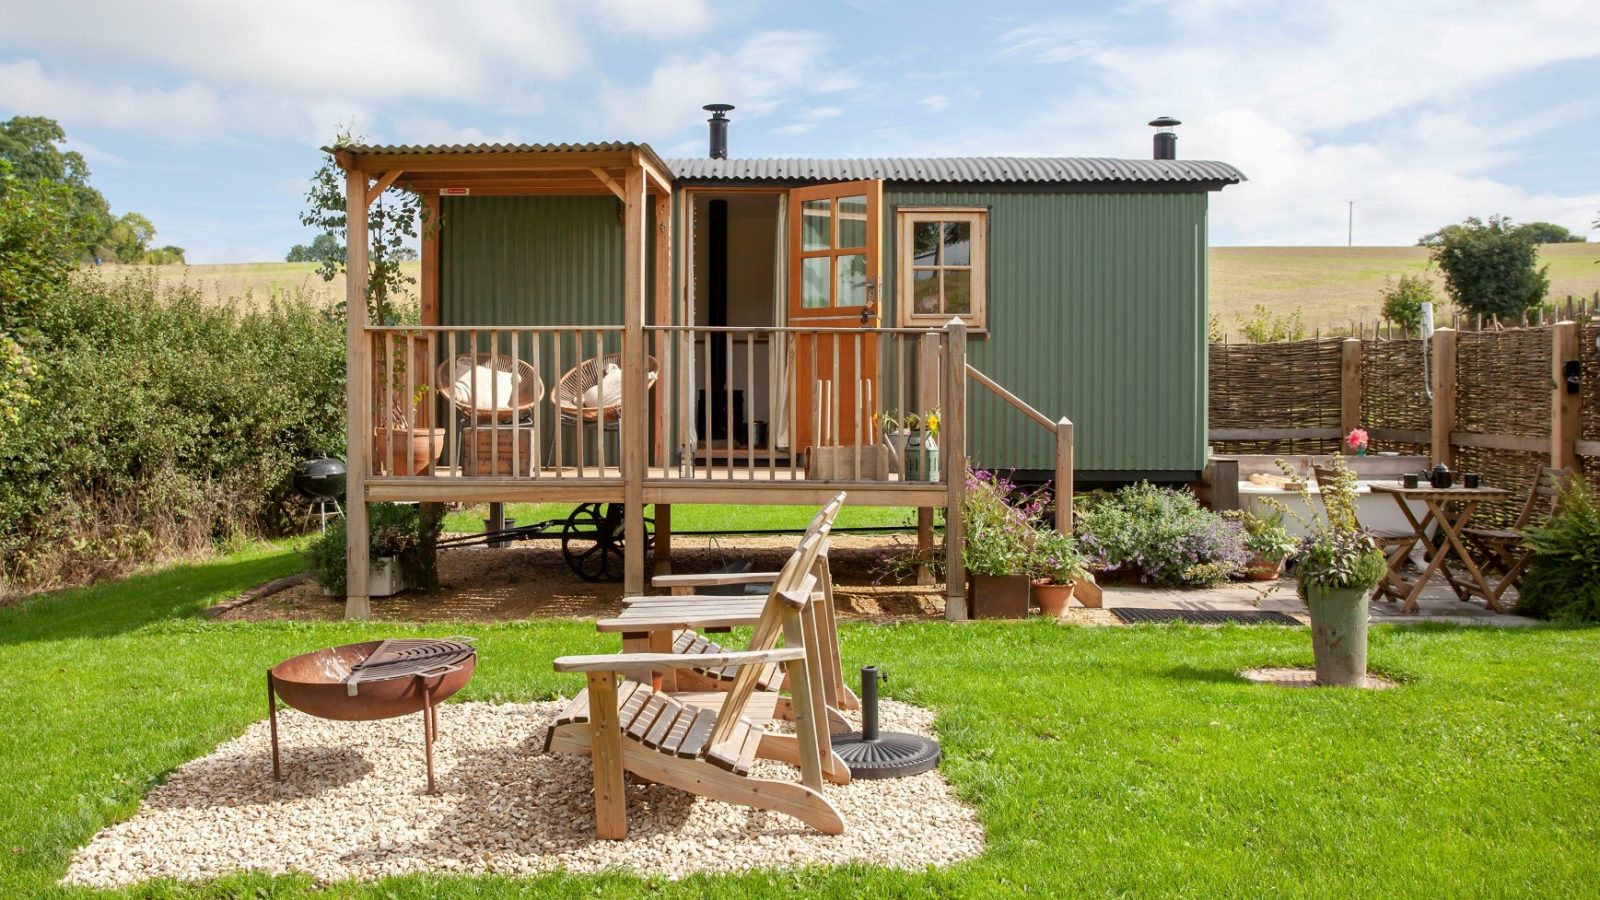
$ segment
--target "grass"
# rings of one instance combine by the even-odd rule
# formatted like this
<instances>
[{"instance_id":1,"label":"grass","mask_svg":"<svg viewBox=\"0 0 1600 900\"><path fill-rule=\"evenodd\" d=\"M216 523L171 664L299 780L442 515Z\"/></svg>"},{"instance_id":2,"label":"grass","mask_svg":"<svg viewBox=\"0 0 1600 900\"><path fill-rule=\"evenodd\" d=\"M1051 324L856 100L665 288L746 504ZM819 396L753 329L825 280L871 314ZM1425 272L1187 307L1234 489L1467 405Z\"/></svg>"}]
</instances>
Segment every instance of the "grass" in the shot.
<instances>
[{"instance_id":1,"label":"grass","mask_svg":"<svg viewBox=\"0 0 1600 900\"><path fill-rule=\"evenodd\" d=\"M1428 271L1443 300L1443 281L1429 263L1427 247L1214 247L1210 249L1210 307L1227 330L1236 334L1238 320L1260 303L1282 314L1299 308L1309 328L1348 329L1354 321L1370 323L1378 314L1385 282L1404 274ZM251 296L260 302L276 292L302 289L331 301L343 298L343 282L323 283L312 263L252 263L242 264L155 267L162 281L188 281L224 298ZM1600 243L1541 245L1540 260L1549 266L1551 300L1591 295L1600 289ZM419 263L402 264L414 278ZM125 267L107 266L104 270L111 274Z\"/></svg>"},{"instance_id":2,"label":"grass","mask_svg":"<svg viewBox=\"0 0 1600 900\"><path fill-rule=\"evenodd\" d=\"M1593 688L1600 629L1377 628L1371 638L1374 667L1403 683L1391 692L1288 690L1243 684L1233 674L1245 666L1309 664L1309 636L1300 629L1163 627L1086 629L1030 624L847 626L843 638L846 665L881 662L893 673L890 694L936 708L947 755L943 771L982 814L991 847L982 858L942 872L900 873L866 867L645 882L620 874L597 878L555 876L525 881L430 876L333 886L317 896L364 897L559 895L761 896L801 892L823 896L1153 895L1316 896L1594 895L1600 880L1599 694ZM407 630L389 625L200 622L189 614L218 599L298 566L289 547L265 547L50 597L0 611L0 897L78 895L55 887L72 851L102 826L132 815L144 793L182 762L204 754L262 716L261 675L269 663L309 648ZM549 671L556 654L615 649L584 622L538 620L469 629L479 635L483 664L462 698L509 702L575 691L578 680ZM314 891L307 880L244 874L206 885L149 884L125 895L162 897L293 896Z\"/></svg>"},{"instance_id":3,"label":"grass","mask_svg":"<svg viewBox=\"0 0 1600 900\"><path fill-rule=\"evenodd\" d=\"M815 506L717 505L679 505L672 510L673 534L702 533L733 534L778 530L802 532L816 513ZM858 506L842 509L835 528L840 529L863 527L902 527L915 530L916 511L902 508ZM576 504L568 503L512 503L506 505L505 515L516 520L519 526L554 520L566 520ZM482 531L489 511L486 504L463 506L445 517L445 530L452 532ZM654 507L647 507L646 516L651 515Z\"/></svg>"}]
</instances>

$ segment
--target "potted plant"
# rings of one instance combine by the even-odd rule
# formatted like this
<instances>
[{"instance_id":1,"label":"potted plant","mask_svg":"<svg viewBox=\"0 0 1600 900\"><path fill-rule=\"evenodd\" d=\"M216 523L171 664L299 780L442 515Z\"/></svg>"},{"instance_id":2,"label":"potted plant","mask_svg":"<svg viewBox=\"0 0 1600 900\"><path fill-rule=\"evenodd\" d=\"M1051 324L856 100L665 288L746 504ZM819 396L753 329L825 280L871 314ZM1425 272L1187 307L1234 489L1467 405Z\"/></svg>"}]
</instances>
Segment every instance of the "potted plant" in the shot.
<instances>
[{"instance_id":1,"label":"potted plant","mask_svg":"<svg viewBox=\"0 0 1600 900\"><path fill-rule=\"evenodd\" d=\"M909 412L902 415L898 410L887 411L879 418L884 440L890 448L898 471L904 481L937 481L939 477L939 454L936 440L940 420L938 408L921 415Z\"/></svg>"},{"instance_id":2,"label":"potted plant","mask_svg":"<svg viewBox=\"0 0 1600 900\"><path fill-rule=\"evenodd\" d=\"M1244 530L1244 546L1253 555L1244 567L1245 578L1255 581L1264 581L1279 578L1286 560L1297 549L1298 543L1283 524L1285 513L1278 509L1262 514L1246 509L1239 517Z\"/></svg>"},{"instance_id":3,"label":"potted plant","mask_svg":"<svg viewBox=\"0 0 1600 900\"><path fill-rule=\"evenodd\" d=\"M1016 488L1009 480L990 472L968 469L965 496L962 512L966 533L964 559L970 578L971 609L973 618L1025 618L1028 612L1030 591L1029 566L1032 512L1037 511L1038 498L1027 498L1018 506L1010 499Z\"/></svg>"},{"instance_id":4,"label":"potted plant","mask_svg":"<svg viewBox=\"0 0 1600 900\"><path fill-rule=\"evenodd\" d=\"M1029 571L1034 599L1043 615L1059 618L1066 614L1077 583L1084 573L1084 560L1074 536L1046 528L1033 531Z\"/></svg>"},{"instance_id":5,"label":"potted plant","mask_svg":"<svg viewBox=\"0 0 1600 900\"><path fill-rule=\"evenodd\" d=\"M383 472L393 475L417 475L426 473L432 461L444 447L447 433L445 429L428 427L425 423L431 387L425 383L416 383L408 394L406 368L414 363L425 370L426 340L418 335L391 334L389 348L393 363L382 368L392 368L388 390L379 389L378 401L388 400L384 424L374 427L374 456ZM380 361L375 359L374 366L381 366Z\"/></svg>"},{"instance_id":6,"label":"potted plant","mask_svg":"<svg viewBox=\"0 0 1600 900\"><path fill-rule=\"evenodd\" d=\"M437 584L436 562L432 548L437 537L442 517L426 514L410 504L374 504L370 507L368 597L384 597L399 593L410 586L430 588ZM310 544L305 553L309 570L326 595L342 596L347 593L346 570L346 530L344 521L340 519Z\"/></svg>"},{"instance_id":7,"label":"potted plant","mask_svg":"<svg viewBox=\"0 0 1600 900\"><path fill-rule=\"evenodd\" d=\"M1338 455L1333 457L1334 479L1321 484L1324 513L1318 515L1306 496L1301 497L1314 516L1307 524L1309 533L1301 544L1296 571L1300 595L1310 611L1317 684L1360 687L1365 681L1367 658L1368 596L1386 574L1386 559L1370 537L1360 530L1355 513L1357 478Z\"/></svg>"}]
</instances>

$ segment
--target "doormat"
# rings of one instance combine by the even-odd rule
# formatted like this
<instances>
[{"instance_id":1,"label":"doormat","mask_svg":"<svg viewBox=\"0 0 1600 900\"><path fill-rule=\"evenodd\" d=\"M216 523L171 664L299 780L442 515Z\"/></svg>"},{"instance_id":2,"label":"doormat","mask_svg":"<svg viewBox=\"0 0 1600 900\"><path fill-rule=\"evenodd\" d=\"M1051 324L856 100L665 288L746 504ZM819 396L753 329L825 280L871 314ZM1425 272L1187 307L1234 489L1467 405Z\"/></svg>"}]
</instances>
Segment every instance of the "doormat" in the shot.
<instances>
[{"instance_id":1,"label":"doormat","mask_svg":"<svg viewBox=\"0 0 1600 900\"><path fill-rule=\"evenodd\" d=\"M1225 611L1135 608L1114 607L1109 611L1125 624L1160 623L1179 621L1191 624L1216 625L1230 623L1255 625L1260 624L1299 626L1301 622L1283 613L1274 611Z\"/></svg>"}]
</instances>

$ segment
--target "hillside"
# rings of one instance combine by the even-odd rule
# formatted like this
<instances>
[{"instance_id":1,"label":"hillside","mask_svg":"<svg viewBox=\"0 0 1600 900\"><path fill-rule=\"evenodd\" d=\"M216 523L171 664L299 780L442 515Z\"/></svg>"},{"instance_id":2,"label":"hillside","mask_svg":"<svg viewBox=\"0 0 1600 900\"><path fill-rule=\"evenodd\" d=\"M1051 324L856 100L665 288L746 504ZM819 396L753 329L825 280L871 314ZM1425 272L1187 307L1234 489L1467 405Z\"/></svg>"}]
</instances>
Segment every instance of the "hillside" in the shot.
<instances>
[{"instance_id":1,"label":"hillside","mask_svg":"<svg viewBox=\"0 0 1600 900\"><path fill-rule=\"evenodd\" d=\"M1439 283L1438 271L1431 269L1426 247L1216 247L1210 251L1210 294L1212 310L1226 330L1234 331L1239 318L1260 303L1281 314L1299 308L1308 327L1348 328L1353 321L1371 322L1379 313L1379 294L1386 281L1407 273L1428 272ZM305 290L330 298L342 295L343 282L324 283L311 263L256 263L240 264L156 267L157 278L173 282L186 280L219 297L250 297L260 302L275 292ZM1600 289L1600 243L1541 246L1541 258L1550 268L1551 298L1591 294ZM407 263L408 272L415 277L419 264ZM121 267L105 267L110 273Z\"/></svg>"}]
</instances>

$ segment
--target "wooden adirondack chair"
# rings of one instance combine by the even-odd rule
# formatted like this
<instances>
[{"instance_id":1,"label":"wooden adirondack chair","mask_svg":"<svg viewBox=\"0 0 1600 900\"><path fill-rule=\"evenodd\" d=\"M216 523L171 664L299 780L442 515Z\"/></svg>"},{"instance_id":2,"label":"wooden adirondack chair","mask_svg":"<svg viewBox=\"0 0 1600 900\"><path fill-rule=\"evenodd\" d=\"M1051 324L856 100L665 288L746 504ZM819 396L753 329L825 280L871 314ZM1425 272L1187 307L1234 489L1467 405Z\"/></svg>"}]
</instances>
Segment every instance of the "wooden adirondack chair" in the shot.
<instances>
[{"instance_id":1,"label":"wooden adirondack chair","mask_svg":"<svg viewBox=\"0 0 1600 900\"><path fill-rule=\"evenodd\" d=\"M546 751L588 754L593 761L597 833L612 840L627 837L627 817L623 781L625 772L701 796L790 814L825 834L843 833L842 815L822 793L823 779L848 782L849 768L832 752L828 729L818 726L824 718L822 695L811 687L819 682L817 657L807 652L806 608L812 603L816 580L810 569L827 535L825 527L802 543L780 572L766 600L748 650L717 653L632 653L557 658L555 671L587 673L588 686L556 720L547 733ZM657 671L731 665L741 666L730 690L692 693L656 689L652 677ZM762 666L781 663L789 672L795 734L766 733L764 726L773 719L780 695L757 689ZM749 769L757 756L799 765L801 783L752 776ZM624 673L639 680L619 682Z\"/></svg>"},{"instance_id":2,"label":"wooden adirondack chair","mask_svg":"<svg viewBox=\"0 0 1600 900\"><path fill-rule=\"evenodd\" d=\"M775 571L656 576L651 585L671 589L671 597L652 596L623 598L628 617L636 628L640 615L655 611L669 616L689 603L706 603L721 607L733 621L702 630L727 631L730 626L755 624L759 614L745 597L697 594L695 588L771 583L779 576ZM860 709L859 699L844 681L840 656L831 574L828 561L828 544L824 542L812 566L822 597L807 610L817 634L816 649L821 658L824 697L829 708L830 731L851 731L851 726L837 711ZM677 689L692 687L709 690L727 690L738 676L739 666L715 667L695 667L676 673ZM673 634L670 652L702 654L727 652L728 648L706 637L693 627L683 627ZM800 542L826 528L830 529L848 495L842 491L817 511ZM757 683L762 690L786 691L786 676L779 666L765 666ZM779 703L780 716L786 712L785 704Z\"/></svg>"}]
</instances>

